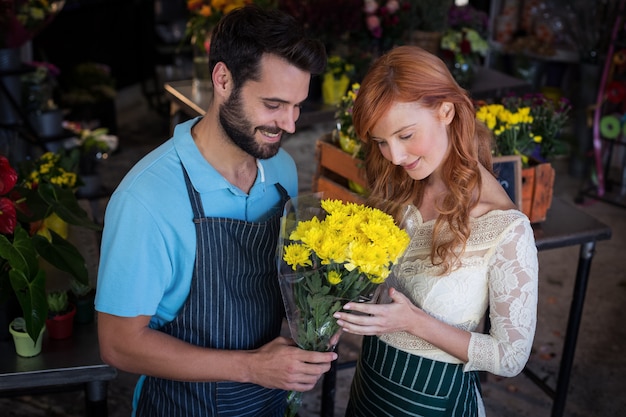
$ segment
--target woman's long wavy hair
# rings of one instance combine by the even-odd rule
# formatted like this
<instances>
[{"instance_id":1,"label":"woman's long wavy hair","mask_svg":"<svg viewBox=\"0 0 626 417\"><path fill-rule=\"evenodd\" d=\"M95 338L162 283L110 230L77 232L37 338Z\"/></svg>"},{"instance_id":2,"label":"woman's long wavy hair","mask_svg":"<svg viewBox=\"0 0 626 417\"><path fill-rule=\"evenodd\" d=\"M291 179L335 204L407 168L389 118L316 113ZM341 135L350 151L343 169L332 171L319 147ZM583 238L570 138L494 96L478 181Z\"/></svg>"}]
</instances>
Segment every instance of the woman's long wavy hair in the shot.
<instances>
[{"instance_id":1,"label":"woman's long wavy hair","mask_svg":"<svg viewBox=\"0 0 626 417\"><path fill-rule=\"evenodd\" d=\"M373 128L395 102L416 102L436 113L443 102L454 104L455 115L447 130L449 138L450 148L441 170L443 179L448 191L438 209L440 213L434 225L431 259L434 265L443 266L442 273L446 273L457 264L458 258L463 252L470 233L469 213L478 203L481 190L481 177L479 163L493 173L491 156L492 142L491 132L481 123L476 121L474 106L467 92L457 84L442 60L417 46L399 46L379 58L372 66L363 80L354 104L353 121L356 133L364 142L366 175L370 194L369 202L399 217L401 207L410 204L420 207L426 182L412 179L401 166L397 166L385 159L370 136ZM445 233L447 228L451 233Z\"/></svg>"}]
</instances>

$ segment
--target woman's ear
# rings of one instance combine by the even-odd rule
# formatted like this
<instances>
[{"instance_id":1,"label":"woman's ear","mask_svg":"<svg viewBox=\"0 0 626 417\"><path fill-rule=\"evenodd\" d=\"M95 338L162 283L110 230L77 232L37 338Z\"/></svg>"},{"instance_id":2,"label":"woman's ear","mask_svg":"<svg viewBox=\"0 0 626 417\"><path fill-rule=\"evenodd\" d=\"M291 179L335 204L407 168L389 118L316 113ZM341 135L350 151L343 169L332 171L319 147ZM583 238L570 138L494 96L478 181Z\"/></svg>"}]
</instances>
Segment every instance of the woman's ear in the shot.
<instances>
[{"instance_id":1,"label":"woman's ear","mask_svg":"<svg viewBox=\"0 0 626 417\"><path fill-rule=\"evenodd\" d=\"M453 119L455 114L455 108L453 103L447 102L443 102L440 106L439 111L439 115L440 119L444 124L449 125Z\"/></svg>"}]
</instances>

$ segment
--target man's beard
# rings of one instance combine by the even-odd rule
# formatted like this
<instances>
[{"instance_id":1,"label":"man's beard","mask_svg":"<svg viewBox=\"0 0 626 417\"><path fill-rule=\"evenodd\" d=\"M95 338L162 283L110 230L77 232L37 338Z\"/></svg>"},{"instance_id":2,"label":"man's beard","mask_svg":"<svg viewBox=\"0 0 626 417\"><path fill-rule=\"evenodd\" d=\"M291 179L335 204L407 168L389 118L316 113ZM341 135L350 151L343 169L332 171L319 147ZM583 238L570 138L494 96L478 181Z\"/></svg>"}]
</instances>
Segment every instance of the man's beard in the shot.
<instances>
[{"instance_id":1,"label":"man's beard","mask_svg":"<svg viewBox=\"0 0 626 417\"><path fill-rule=\"evenodd\" d=\"M269 126L265 127L261 126L255 128L248 122L241 103L240 89L235 89L227 101L220 106L219 113L219 118L222 128L231 141L247 153L257 159L267 159L272 157L277 154L281 145L281 141L270 144L260 144L255 141L254 133L258 130L262 130L271 133L280 133L282 129Z\"/></svg>"}]
</instances>

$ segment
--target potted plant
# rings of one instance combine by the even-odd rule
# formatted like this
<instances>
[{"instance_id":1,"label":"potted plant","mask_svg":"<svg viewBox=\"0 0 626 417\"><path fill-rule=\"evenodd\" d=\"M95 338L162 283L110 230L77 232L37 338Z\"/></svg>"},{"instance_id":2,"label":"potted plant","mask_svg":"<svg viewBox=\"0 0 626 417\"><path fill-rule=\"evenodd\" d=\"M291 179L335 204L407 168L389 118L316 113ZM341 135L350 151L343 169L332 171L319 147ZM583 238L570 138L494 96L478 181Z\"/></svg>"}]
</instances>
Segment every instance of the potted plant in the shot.
<instances>
[{"instance_id":1,"label":"potted plant","mask_svg":"<svg viewBox=\"0 0 626 417\"><path fill-rule=\"evenodd\" d=\"M94 129L84 128L81 123L73 122L65 122L64 127L76 135L65 142L66 152L71 161L73 168L79 175L79 187L76 193L81 197L89 197L97 194L101 189L101 182L98 168L101 161L106 160L112 152L116 150L118 146L118 136L109 134L109 128L103 127Z\"/></svg>"},{"instance_id":2,"label":"potted plant","mask_svg":"<svg viewBox=\"0 0 626 417\"><path fill-rule=\"evenodd\" d=\"M42 327L36 340L34 342L26 330L26 324L23 317L17 317L9 324L9 331L13 338L15 348L18 355L24 357L32 357L41 353L42 345L42 340L45 327Z\"/></svg>"},{"instance_id":3,"label":"potted plant","mask_svg":"<svg viewBox=\"0 0 626 417\"><path fill-rule=\"evenodd\" d=\"M62 135L63 110L56 105L54 97L56 86L56 77L59 73L58 69L53 65L45 63L33 62L34 70L26 73L21 77L22 89L22 105L28 116L31 125L39 137L46 138L58 136Z\"/></svg>"},{"instance_id":4,"label":"potted plant","mask_svg":"<svg viewBox=\"0 0 626 417\"><path fill-rule=\"evenodd\" d=\"M348 88L352 76L354 75L355 67L343 58L337 55L332 55L328 58L326 70L323 77L322 86L322 94L324 103L330 105L334 105L338 104Z\"/></svg>"},{"instance_id":5,"label":"potted plant","mask_svg":"<svg viewBox=\"0 0 626 417\"><path fill-rule=\"evenodd\" d=\"M74 322L80 324L88 324L93 322L95 313L94 306L95 289L89 284L85 284L75 278L70 281L70 300L76 307L76 314L74 317Z\"/></svg>"},{"instance_id":6,"label":"potted plant","mask_svg":"<svg viewBox=\"0 0 626 417\"><path fill-rule=\"evenodd\" d=\"M63 170L58 159L51 152L28 164L24 164L21 179L6 157L0 155L0 301L16 297L25 323L26 332L35 342L45 324L48 311L46 295L46 273L39 260L44 260L55 268L68 273L76 279L87 284L88 274L84 258L75 246L59 235L45 220L54 212L63 222L100 231L101 227L93 222L79 205L71 187L65 185L77 175ZM33 166L41 168L37 171L33 171ZM51 171L58 175L52 176Z\"/></svg>"},{"instance_id":7,"label":"potted plant","mask_svg":"<svg viewBox=\"0 0 626 417\"><path fill-rule=\"evenodd\" d=\"M66 119L93 125L107 127L111 132L115 132L117 128L117 122L115 106L116 88L116 82L111 73L110 69L107 65L95 62L82 62L60 77L60 104L71 111Z\"/></svg>"},{"instance_id":8,"label":"potted plant","mask_svg":"<svg viewBox=\"0 0 626 417\"><path fill-rule=\"evenodd\" d=\"M410 43L421 47L434 54L438 54L441 37L448 26L448 14L453 4L453 0L410 0L411 6L410 15L412 24L409 33L409 41Z\"/></svg>"},{"instance_id":9,"label":"potted plant","mask_svg":"<svg viewBox=\"0 0 626 417\"><path fill-rule=\"evenodd\" d=\"M567 148L560 134L563 127L567 124L572 106L566 98L556 100L550 99L540 93L521 96L511 95L504 98L501 103L490 104L483 102L477 102L477 120L484 122L493 133L495 139L494 156L520 155L522 163L522 210L529 218L532 223L541 222L545 219L552 200L555 171L550 162L553 157L566 154Z\"/></svg>"},{"instance_id":10,"label":"potted plant","mask_svg":"<svg viewBox=\"0 0 626 417\"><path fill-rule=\"evenodd\" d=\"M76 313L76 308L74 304L69 302L67 290L57 290L47 293L48 314L46 322L46 327L50 338L57 339L64 339L70 337L73 332L74 317Z\"/></svg>"}]
</instances>

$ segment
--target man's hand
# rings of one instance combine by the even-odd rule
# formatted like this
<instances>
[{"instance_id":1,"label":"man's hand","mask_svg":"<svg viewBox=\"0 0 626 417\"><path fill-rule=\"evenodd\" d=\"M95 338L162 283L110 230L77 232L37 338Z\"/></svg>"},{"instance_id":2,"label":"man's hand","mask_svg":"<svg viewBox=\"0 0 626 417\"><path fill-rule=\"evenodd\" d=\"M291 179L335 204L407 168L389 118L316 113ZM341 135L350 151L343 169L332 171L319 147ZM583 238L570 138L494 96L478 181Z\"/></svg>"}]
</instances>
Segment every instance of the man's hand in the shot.
<instances>
[{"instance_id":1,"label":"man's hand","mask_svg":"<svg viewBox=\"0 0 626 417\"><path fill-rule=\"evenodd\" d=\"M277 388L286 390L305 391L311 390L322 375L330 369L331 362L337 359L337 354L333 352L314 352L302 350L296 346L292 340L283 337L279 337L256 350L250 351L255 357L250 370L251 382L270 388Z\"/></svg>"}]
</instances>

